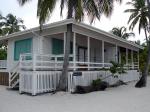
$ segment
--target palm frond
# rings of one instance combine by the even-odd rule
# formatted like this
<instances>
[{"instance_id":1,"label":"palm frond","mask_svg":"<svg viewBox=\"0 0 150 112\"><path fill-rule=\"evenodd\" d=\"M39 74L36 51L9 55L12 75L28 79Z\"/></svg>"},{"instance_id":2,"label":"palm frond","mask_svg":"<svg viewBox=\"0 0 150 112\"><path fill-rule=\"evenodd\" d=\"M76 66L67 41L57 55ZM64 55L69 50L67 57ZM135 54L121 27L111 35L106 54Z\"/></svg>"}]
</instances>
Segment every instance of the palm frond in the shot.
<instances>
[{"instance_id":1,"label":"palm frond","mask_svg":"<svg viewBox=\"0 0 150 112\"><path fill-rule=\"evenodd\" d=\"M38 7L37 12L37 16L39 19L39 21L40 25L46 22L46 20L48 20L54 9L55 8L56 0L38 0Z\"/></svg>"},{"instance_id":2,"label":"palm frond","mask_svg":"<svg viewBox=\"0 0 150 112\"><path fill-rule=\"evenodd\" d=\"M100 19L100 15L96 2L93 0L83 0L83 8L85 12L83 13L87 13L85 14L89 17L90 23L94 23L92 22L96 19L94 18Z\"/></svg>"},{"instance_id":3,"label":"palm frond","mask_svg":"<svg viewBox=\"0 0 150 112\"><path fill-rule=\"evenodd\" d=\"M137 12L139 10L135 9L127 9L123 12L127 13L126 12L132 13L133 12Z\"/></svg>"},{"instance_id":4,"label":"palm frond","mask_svg":"<svg viewBox=\"0 0 150 112\"><path fill-rule=\"evenodd\" d=\"M26 3L32 0L17 0L20 5L22 6Z\"/></svg>"},{"instance_id":5,"label":"palm frond","mask_svg":"<svg viewBox=\"0 0 150 112\"><path fill-rule=\"evenodd\" d=\"M137 12L132 13L129 17L128 24L136 17L137 17L139 13Z\"/></svg>"}]
</instances>

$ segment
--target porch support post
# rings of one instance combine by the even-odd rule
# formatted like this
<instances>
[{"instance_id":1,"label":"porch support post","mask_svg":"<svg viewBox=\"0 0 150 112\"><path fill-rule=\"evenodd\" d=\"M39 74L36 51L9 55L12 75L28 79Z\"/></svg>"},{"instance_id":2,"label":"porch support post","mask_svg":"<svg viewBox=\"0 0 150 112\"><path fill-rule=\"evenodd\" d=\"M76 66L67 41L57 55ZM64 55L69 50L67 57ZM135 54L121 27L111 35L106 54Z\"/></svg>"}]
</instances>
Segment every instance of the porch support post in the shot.
<instances>
[{"instance_id":1,"label":"porch support post","mask_svg":"<svg viewBox=\"0 0 150 112\"><path fill-rule=\"evenodd\" d=\"M88 37L87 40L88 52L88 58L87 56L88 60L88 70L90 70L90 37Z\"/></svg>"},{"instance_id":2,"label":"porch support post","mask_svg":"<svg viewBox=\"0 0 150 112\"><path fill-rule=\"evenodd\" d=\"M133 50L131 50L131 57L132 69L134 69L134 60L133 57L134 59L133 54Z\"/></svg>"},{"instance_id":3,"label":"porch support post","mask_svg":"<svg viewBox=\"0 0 150 112\"><path fill-rule=\"evenodd\" d=\"M126 65L128 65L128 49L126 47Z\"/></svg>"},{"instance_id":4,"label":"porch support post","mask_svg":"<svg viewBox=\"0 0 150 112\"><path fill-rule=\"evenodd\" d=\"M76 33L73 33L73 65L74 63L73 67L74 65L73 69L75 72L76 68Z\"/></svg>"},{"instance_id":5,"label":"porch support post","mask_svg":"<svg viewBox=\"0 0 150 112\"><path fill-rule=\"evenodd\" d=\"M39 47L40 45L39 53L42 54L43 52L43 37L41 37L43 36L39 37Z\"/></svg>"},{"instance_id":6,"label":"porch support post","mask_svg":"<svg viewBox=\"0 0 150 112\"><path fill-rule=\"evenodd\" d=\"M118 64L118 45L116 43L116 51L115 56L115 60Z\"/></svg>"},{"instance_id":7,"label":"porch support post","mask_svg":"<svg viewBox=\"0 0 150 112\"><path fill-rule=\"evenodd\" d=\"M102 67L105 67L104 62L104 41L102 39Z\"/></svg>"},{"instance_id":8,"label":"porch support post","mask_svg":"<svg viewBox=\"0 0 150 112\"><path fill-rule=\"evenodd\" d=\"M65 51L66 41L66 32L64 32L64 53L65 55Z\"/></svg>"},{"instance_id":9,"label":"porch support post","mask_svg":"<svg viewBox=\"0 0 150 112\"><path fill-rule=\"evenodd\" d=\"M121 63L121 50L119 46L119 63Z\"/></svg>"}]
</instances>

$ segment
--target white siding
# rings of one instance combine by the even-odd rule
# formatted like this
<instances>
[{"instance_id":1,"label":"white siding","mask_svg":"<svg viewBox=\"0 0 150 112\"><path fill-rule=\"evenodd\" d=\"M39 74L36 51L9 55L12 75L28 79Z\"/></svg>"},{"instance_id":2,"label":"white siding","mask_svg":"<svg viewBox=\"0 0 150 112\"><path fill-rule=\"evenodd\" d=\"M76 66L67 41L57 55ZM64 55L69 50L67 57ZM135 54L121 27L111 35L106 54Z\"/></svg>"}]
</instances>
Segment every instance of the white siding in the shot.
<instances>
[{"instance_id":1,"label":"white siding","mask_svg":"<svg viewBox=\"0 0 150 112\"><path fill-rule=\"evenodd\" d=\"M28 36L30 35L27 35L22 38L17 38L9 39L8 42L8 52L7 59L7 63L8 67L7 65L8 68L6 69L11 70L18 62L19 61L15 61L14 58L14 49L15 41L24 39L29 38L33 38L32 42L33 40L33 44L31 45L33 45L32 52L34 53L38 53L39 49L38 51L38 42L39 44L38 40L39 41L37 37L33 37L32 35Z\"/></svg>"}]
</instances>

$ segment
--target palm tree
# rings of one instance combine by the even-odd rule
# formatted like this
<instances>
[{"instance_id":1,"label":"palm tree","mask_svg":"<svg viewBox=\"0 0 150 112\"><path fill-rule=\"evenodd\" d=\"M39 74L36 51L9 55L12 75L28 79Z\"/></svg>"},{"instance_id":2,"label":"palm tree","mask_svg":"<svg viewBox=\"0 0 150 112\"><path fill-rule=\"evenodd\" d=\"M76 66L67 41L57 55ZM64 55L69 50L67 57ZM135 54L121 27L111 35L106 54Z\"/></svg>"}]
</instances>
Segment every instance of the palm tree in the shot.
<instances>
[{"instance_id":1,"label":"palm tree","mask_svg":"<svg viewBox=\"0 0 150 112\"><path fill-rule=\"evenodd\" d=\"M113 5L114 1L118 1L121 2L121 0L59 0L60 2L60 15L62 15L62 11L63 11L65 6L67 7L67 11L68 11L67 15L67 19L74 18L75 20L79 22L83 20L85 15L87 15L88 16L91 23L97 18L98 19L100 19L101 14L105 14L106 16L110 16L112 12L113 8ZM72 24L68 24L67 27L66 41L64 59L63 68L60 82L58 90L65 90L66 88L67 76L68 72L69 58L70 44L70 40L73 36L72 28ZM44 24L49 18L55 8L56 4L57 4L57 0L38 0L37 17L39 18L39 22L40 26ZM18 0L18 1L20 5L24 5L27 2L31 0Z\"/></svg>"},{"instance_id":2,"label":"palm tree","mask_svg":"<svg viewBox=\"0 0 150 112\"><path fill-rule=\"evenodd\" d=\"M128 2L127 4L132 6L134 8L125 10L125 12L131 13L130 17L129 18L128 23L130 23L129 29L133 30L138 23L139 27L138 25L139 29L139 35L142 28L143 29L144 29L146 39L149 50L148 51L148 55L147 60L145 65L144 70L142 73L142 77L141 78L137 83L135 86L138 87L145 87L147 82L147 77L149 68L150 58L150 43L149 39L147 35L147 26L149 25L150 15L149 17L150 13L148 12L149 8L146 5L145 0L132 0L132 2ZM148 1L149 3L149 0Z\"/></svg>"},{"instance_id":3,"label":"palm tree","mask_svg":"<svg viewBox=\"0 0 150 112\"><path fill-rule=\"evenodd\" d=\"M118 28L120 27L114 27L110 32L117 36L122 38L127 39L131 36L135 36L136 35L132 32L128 33L127 34L126 29L123 25L122 27Z\"/></svg>"},{"instance_id":4,"label":"palm tree","mask_svg":"<svg viewBox=\"0 0 150 112\"><path fill-rule=\"evenodd\" d=\"M23 26L23 20L19 18L18 18L12 14L9 14L5 17L4 18L1 14L0 18L1 22L0 23L0 28L2 32L2 35L6 35L16 32L20 31L21 29L25 29L26 28L24 24Z\"/></svg>"}]
</instances>

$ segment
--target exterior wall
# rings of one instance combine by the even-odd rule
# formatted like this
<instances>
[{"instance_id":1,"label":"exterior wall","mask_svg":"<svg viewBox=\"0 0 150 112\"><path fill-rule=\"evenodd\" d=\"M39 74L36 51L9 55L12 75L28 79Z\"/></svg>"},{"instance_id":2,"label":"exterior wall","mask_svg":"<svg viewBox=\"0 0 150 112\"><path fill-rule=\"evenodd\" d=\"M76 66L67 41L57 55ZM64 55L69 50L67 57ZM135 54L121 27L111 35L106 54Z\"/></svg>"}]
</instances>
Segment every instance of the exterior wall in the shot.
<instances>
[{"instance_id":1,"label":"exterior wall","mask_svg":"<svg viewBox=\"0 0 150 112\"><path fill-rule=\"evenodd\" d=\"M66 24L65 26L53 27L55 28L47 29L43 29L42 33L35 31L37 32L34 32L18 36L8 39L8 49L7 53L8 51L7 60L7 69L10 70L16 65L18 61L14 61L14 42L18 40L22 40L28 38L33 38L32 43L33 41L32 46L33 44L32 53L38 54L37 53L39 54L48 53L48 54L51 53L51 46L49 46L48 46L50 42L50 45L51 45L51 41L50 40L45 38L44 36L46 35L50 35L64 32L66 31Z\"/></svg>"},{"instance_id":2,"label":"exterior wall","mask_svg":"<svg viewBox=\"0 0 150 112\"><path fill-rule=\"evenodd\" d=\"M32 38L32 43L33 41L32 46L33 44L32 49L32 53L38 53L39 50L37 46L39 42L38 38L32 35L33 34L27 34L29 35L24 35L22 38L18 37L11 39L8 40L8 48L7 63L7 67L8 71L12 69L18 62L19 61L15 61L14 58L14 49L15 41L20 40L27 39L28 38Z\"/></svg>"},{"instance_id":3,"label":"exterior wall","mask_svg":"<svg viewBox=\"0 0 150 112\"><path fill-rule=\"evenodd\" d=\"M52 42L51 38L46 37L48 38L44 37L42 43L43 43L43 47L42 52L44 54L52 54L52 45L51 40Z\"/></svg>"}]
</instances>

